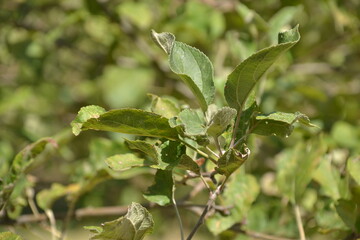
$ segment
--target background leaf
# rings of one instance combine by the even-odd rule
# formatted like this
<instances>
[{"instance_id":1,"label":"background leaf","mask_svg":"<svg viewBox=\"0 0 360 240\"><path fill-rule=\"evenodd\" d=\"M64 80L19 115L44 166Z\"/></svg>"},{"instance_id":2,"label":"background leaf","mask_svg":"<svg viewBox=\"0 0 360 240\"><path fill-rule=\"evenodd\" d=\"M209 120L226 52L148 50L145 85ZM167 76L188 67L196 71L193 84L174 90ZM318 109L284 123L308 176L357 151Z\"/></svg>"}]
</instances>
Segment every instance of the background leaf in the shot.
<instances>
[{"instance_id":1,"label":"background leaf","mask_svg":"<svg viewBox=\"0 0 360 240\"><path fill-rule=\"evenodd\" d=\"M22 240L22 238L18 235L11 232L3 232L1 233L0 234L0 240Z\"/></svg>"},{"instance_id":2,"label":"background leaf","mask_svg":"<svg viewBox=\"0 0 360 240\"><path fill-rule=\"evenodd\" d=\"M255 177L251 175L238 172L231 180L227 185L227 187L224 192L223 195L224 206L234 206L230 210L230 216L222 216L221 214L217 213L209 218L206 222L207 227L213 234L217 235L226 230L235 224L240 223L247 214L252 204L258 196L260 189Z\"/></svg>"}]
</instances>

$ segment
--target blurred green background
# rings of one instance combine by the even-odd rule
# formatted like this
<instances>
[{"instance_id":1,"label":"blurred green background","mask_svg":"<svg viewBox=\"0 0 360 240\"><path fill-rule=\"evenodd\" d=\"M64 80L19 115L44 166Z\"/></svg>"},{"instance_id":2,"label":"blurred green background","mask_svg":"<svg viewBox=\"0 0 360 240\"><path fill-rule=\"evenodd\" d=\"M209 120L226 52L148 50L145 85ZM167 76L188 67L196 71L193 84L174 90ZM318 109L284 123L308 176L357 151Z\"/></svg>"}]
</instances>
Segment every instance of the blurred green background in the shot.
<instances>
[{"instance_id":1,"label":"blurred green background","mask_svg":"<svg viewBox=\"0 0 360 240\"><path fill-rule=\"evenodd\" d=\"M39 164L31 172L35 192L48 188L55 182L65 185L81 181L103 167L103 159L114 154L127 151L122 144L121 134L86 132L75 138L70 131L70 123L80 108L87 105L98 105L108 109L127 107L148 108L150 101L147 93L176 97L184 104L195 106L193 95L185 86L168 68L166 56L150 39L150 30L173 32L178 40L196 47L208 55L214 66L219 105L225 105L222 93L227 76L236 65L256 51L277 42L277 32L300 24L301 41L289 53L281 57L260 85L262 111L268 113L276 110L287 112L299 111L307 114L314 123L322 128L323 136L329 148L328 154L336 154L335 168L341 170L348 156L359 154L360 145L360 0L337 0L266 0L262 1L206 0L164 0L160 1L142 0L135 1L123 0L13 0L0 2L0 177L4 175L16 153L30 143L47 136L54 137L60 146L56 149L50 149ZM265 177L272 178L276 169L273 157L284 149L293 147L297 142L312 139L317 129L297 131L288 139L256 137L252 139L253 149L253 158L246 166L246 170L256 177L263 190L256 202L256 207L252 214L260 216L264 220L252 228L259 231L291 237L297 237L295 222L289 218L291 211L279 203L282 199L261 184ZM152 180L151 174L136 175L136 177L118 177L102 183L82 196L76 207L127 205L134 201L145 202L141 195ZM313 239L337 239L349 230L332 217L330 200L322 193L310 192L305 225L313 232ZM178 239L178 233L174 212L169 208L152 210L156 224L155 233L148 239ZM98 225L106 219L92 218L85 221L73 221L67 239L88 239L89 233L80 226L87 225ZM48 238L49 234L36 225L10 227L29 239ZM181 210L187 232L197 220L191 212ZM54 211L66 211L66 203L63 198L54 204ZM204 227L196 239L212 239L212 235ZM180 197L191 190L189 186L179 190ZM204 204L208 194L204 193L196 201ZM25 206L22 213L30 213L30 209ZM321 212L320 216L314 216L314 212ZM10 229L1 225L0 230ZM286 226L280 229L279 222ZM243 236L235 239L248 239Z\"/></svg>"}]
</instances>

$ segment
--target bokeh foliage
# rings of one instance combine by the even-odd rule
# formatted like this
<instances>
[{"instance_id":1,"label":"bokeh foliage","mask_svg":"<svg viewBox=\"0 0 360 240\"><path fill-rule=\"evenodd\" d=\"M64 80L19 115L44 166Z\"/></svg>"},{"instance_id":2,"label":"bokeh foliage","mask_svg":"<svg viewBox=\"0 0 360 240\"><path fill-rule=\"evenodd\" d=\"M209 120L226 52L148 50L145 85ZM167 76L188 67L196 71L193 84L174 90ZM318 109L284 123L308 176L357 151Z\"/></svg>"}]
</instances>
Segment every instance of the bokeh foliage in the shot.
<instances>
[{"instance_id":1,"label":"bokeh foliage","mask_svg":"<svg viewBox=\"0 0 360 240\"><path fill-rule=\"evenodd\" d=\"M226 77L235 66L256 51L277 42L277 31L300 23L301 41L282 57L260 83L261 111L267 113L277 110L288 112L301 111L322 129L297 129L291 137L282 139L277 137L266 138L255 136L250 139L252 154L245 166L246 179L253 187L248 197L258 196L246 216L239 210L239 215L248 230L288 237L298 237L290 201L300 205L307 234L312 239L341 239L354 232L359 233L359 214L360 190L359 186L360 112L360 76L358 64L360 60L360 3L355 0L286 1L278 0L254 1L183 1L177 0L149 1L44 0L24 1L1 1L0 17L0 178L4 177L17 153L27 145L49 135L57 142L58 148L48 147L21 181L12 201L16 207L10 216L15 218L22 213L29 213L25 189L34 189L36 194L44 189L57 188L53 203L54 211L65 211L64 202L77 200L77 207L117 205L128 205L133 201L144 202L141 193L152 179L147 170L141 169L119 174L109 169L103 160L116 154L127 154L129 150L120 134L86 132L75 139L70 133L70 124L80 107L95 104L108 109L130 107L151 109L148 93L180 99L176 104L196 106L195 97L168 68L165 55L151 42L150 29L173 32L179 41L195 46L208 55L214 66L218 105L225 105L225 99L221 99ZM222 233L219 239L248 239L230 231ZM155 225L154 235L166 239L166 228ZM166 215L155 214L155 218L173 218L170 210ZM226 202L235 197L229 194L224 196ZM190 189L185 187L179 193L185 195ZM191 228L194 222L190 220L186 227ZM235 183L228 191L238 188ZM62 183L60 188L52 183Z\"/></svg>"}]
</instances>

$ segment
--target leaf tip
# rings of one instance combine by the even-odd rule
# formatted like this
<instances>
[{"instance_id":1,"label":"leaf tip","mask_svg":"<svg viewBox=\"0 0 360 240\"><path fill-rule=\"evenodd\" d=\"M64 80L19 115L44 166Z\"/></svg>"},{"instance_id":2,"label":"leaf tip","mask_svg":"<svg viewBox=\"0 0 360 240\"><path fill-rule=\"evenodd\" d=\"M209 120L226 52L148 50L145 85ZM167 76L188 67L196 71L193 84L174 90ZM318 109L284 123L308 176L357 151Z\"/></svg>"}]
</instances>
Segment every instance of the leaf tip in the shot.
<instances>
[{"instance_id":1,"label":"leaf tip","mask_svg":"<svg viewBox=\"0 0 360 240\"><path fill-rule=\"evenodd\" d=\"M150 35L151 33L151 37L154 42L169 55L171 51L173 44L175 40L175 36L171 33L167 32L158 33L154 30L152 28Z\"/></svg>"},{"instance_id":2,"label":"leaf tip","mask_svg":"<svg viewBox=\"0 0 360 240\"><path fill-rule=\"evenodd\" d=\"M281 32L278 35L278 44L281 44L291 42L298 42L300 40L299 25L298 23L295 27L289 30Z\"/></svg>"}]
</instances>

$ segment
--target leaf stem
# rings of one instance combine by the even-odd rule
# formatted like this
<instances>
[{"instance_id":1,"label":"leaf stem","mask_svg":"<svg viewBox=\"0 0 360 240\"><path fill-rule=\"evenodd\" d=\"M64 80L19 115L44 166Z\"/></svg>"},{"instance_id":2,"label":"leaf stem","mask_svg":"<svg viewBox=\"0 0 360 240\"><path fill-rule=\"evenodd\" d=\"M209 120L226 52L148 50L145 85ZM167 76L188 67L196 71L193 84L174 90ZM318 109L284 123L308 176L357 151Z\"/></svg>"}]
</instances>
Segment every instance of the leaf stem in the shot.
<instances>
[{"instance_id":1,"label":"leaf stem","mask_svg":"<svg viewBox=\"0 0 360 240\"><path fill-rule=\"evenodd\" d=\"M51 209L47 209L46 208L45 213L48 218L50 222L51 232L52 240L57 240L57 235L56 222L54 214L52 210Z\"/></svg>"},{"instance_id":2,"label":"leaf stem","mask_svg":"<svg viewBox=\"0 0 360 240\"><path fill-rule=\"evenodd\" d=\"M214 163L215 163L216 165L217 161L207 154L200 150L196 148L182 140L180 140L183 144L197 152L199 154L203 156L208 159L209 159Z\"/></svg>"},{"instance_id":3,"label":"leaf stem","mask_svg":"<svg viewBox=\"0 0 360 240\"><path fill-rule=\"evenodd\" d=\"M218 137L214 137L214 141L217 149L218 149L219 153L220 158L223 154L222 155L222 150L220 145Z\"/></svg>"},{"instance_id":4,"label":"leaf stem","mask_svg":"<svg viewBox=\"0 0 360 240\"><path fill-rule=\"evenodd\" d=\"M173 187L172 196L172 200L176 214L179 224L181 239L182 240L186 239L184 237L184 235L183 226L180 214L178 210L177 205L175 198L175 184Z\"/></svg>"},{"instance_id":5,"label":"leaf stem","mask_svg":"<svg viewBox=\"0 0 360 240\"><path fill-rule=\"evenodd\" d=\"M296 204L294 205L294 209L297 225L300 237L300 240L306 240L306 238L303 225L301 217L300 209L298 205Z\"/></svg>"},{"instance_id":6,"label":"leaf stem","mask_svg":"<svg viewBox=\"0 0 360 240\"><path fill-rule=\"evenodd\" d=\"M236 121L234 125L232 136L232 138L230 144L230 148L233 148L234 146L235 141L236 137L236 133L238 129L240 123L240 119L242 114L243 105L241 105L241 107L239 109L238 115L236 119Z\"/></svg>"},{"instance_id":7,"label":"leaf stem","mask_svg":"<svg viewBox=\"0 0 360 240\"><path fill-rule=\"evenodd\" d=\"M212 150L207 146L206 145L206 150L210 152L212 154L218 158L219 158L219 155Z\"/></svg>"},{"instance_id":8,"label":"leaf stem","mask_svg":"<svg viewBox=\"0 0 360 240\"><path fill-rule=\"evenodd\" d=\"M226 177L222 183L216 188L216 190L211 193L208 201L198 221L189 235L186 240L191 240L199 228L203 223L206 216L208 212L212 207L217 197L222 191L228 179L228 177Z\"/></svg>"}]
</instances>

